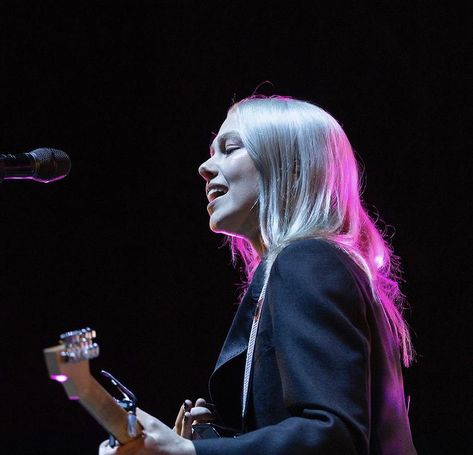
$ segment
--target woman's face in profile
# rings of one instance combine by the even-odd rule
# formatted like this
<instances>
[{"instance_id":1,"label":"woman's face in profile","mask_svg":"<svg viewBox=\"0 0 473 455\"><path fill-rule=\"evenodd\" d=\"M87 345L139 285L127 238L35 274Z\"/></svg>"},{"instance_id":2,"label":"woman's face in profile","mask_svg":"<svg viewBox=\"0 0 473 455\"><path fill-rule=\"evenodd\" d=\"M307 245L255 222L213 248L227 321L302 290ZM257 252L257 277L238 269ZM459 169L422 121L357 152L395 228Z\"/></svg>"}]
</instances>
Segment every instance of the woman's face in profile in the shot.
<instances>
[{"instance_id":1,"label":"woman's face in profile","mask_svg":"<svg viewBox=\"0 0 473 455\"><path fill-rule=\"evenodd\" d=\"M199 167L199 173L206 181L206 192L209 203L207 208L210 218L209 222L211 230L215 232L246 237L249 241L259 239L259 231L258 212L256 206L259 192L258 179L258 174L253 162L242 142L239 134L236 114L229 114L221 126L219 131L212 143L210 151L210 158Z\"/></svg>"}]
</instances>

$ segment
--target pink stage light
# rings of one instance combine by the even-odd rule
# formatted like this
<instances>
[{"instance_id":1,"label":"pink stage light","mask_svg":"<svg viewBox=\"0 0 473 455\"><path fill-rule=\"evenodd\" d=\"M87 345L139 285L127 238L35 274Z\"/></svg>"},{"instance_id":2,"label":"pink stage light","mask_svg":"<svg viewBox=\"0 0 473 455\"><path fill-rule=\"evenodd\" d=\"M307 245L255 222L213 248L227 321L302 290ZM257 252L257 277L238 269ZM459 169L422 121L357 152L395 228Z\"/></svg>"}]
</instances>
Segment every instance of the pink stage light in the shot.
<instances>
[{"instance_id":1,"label":"pink stage light","mask_svg":"<svg viewBox=\"0 0 473 455\"><path fill-rule=\"evenodd\" d=\"M68 378L67 376L62 374L57 374L59 375L51 375L51 379L55 380L61 383L65 382L69 379Z\"/></svg>"},{"instance_id":2,"label":"pink stage light","mask_svg":"<svg viewBox=\"0 0 473 455\"><path fill-rule=\"evenodd\" d=\"M374 260L378 268L381 268L384 264L384 259L383 255L377 255Z\"/></svg>"}]
</instances>

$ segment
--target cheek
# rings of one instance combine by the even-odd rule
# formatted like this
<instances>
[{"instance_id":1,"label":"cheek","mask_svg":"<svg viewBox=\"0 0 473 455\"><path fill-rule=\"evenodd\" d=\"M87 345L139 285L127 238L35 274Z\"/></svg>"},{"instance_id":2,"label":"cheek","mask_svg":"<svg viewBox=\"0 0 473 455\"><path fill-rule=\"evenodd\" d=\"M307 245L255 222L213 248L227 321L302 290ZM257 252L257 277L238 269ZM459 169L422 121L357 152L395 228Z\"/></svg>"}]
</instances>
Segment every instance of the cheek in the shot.
<instances>
[{"instance_id":1,"label":"cheek","mask_svg":"<svg viewBox=\"0 0 473 455\"><path fill-rule=\"evenodd\" d=\"M239 186L239 191L242 191L246 194L250 193L254 193L258 191L258 173L254 165L247 154L234 163L231 171L228 175L230 183L234 182L232 183Z\"/></svg>"},{"instance_id":2,"label":"cheek","mask_svg":"<svg viewBox=\"0 0 473 455\"><path fill-rule=\"evenodd\" d=\"M238 178L234 180L233 185L230 192L231 197L235 203L239 203L243 208L247 208L248 205L251 206L257 201L259 192L259 187L256 174L253 169L249 169L247 173Z\"/></svg>"},{"instance_id":3,"label":"cheek","mask_svg":"<svg viewBox=\"0 0 473 455\"><path fill-rule=\"evenodd\" d=\"M258 184L253 180L248 181L247 179L241 181L241 184L237 191L233 193L231 202L229 207L233 214L233 220L240 228L244 228L242 234L245 230L254 228L254 226L258 221L258 211L256 207L258 199Z\"/></svg>"},{"instance_id":4,"label":"cheek","mask_svg":"<svg viewBox=\"0 0 473 455\"><path fill-rule=\"evenodd\" d=\"M248 179L243 179L238 186L238 191L234 191L233 195L241 200L251 200L254 202L258 196L258 186L257 182L251 181L246 180Z\"/></svg>"}]
</instances>

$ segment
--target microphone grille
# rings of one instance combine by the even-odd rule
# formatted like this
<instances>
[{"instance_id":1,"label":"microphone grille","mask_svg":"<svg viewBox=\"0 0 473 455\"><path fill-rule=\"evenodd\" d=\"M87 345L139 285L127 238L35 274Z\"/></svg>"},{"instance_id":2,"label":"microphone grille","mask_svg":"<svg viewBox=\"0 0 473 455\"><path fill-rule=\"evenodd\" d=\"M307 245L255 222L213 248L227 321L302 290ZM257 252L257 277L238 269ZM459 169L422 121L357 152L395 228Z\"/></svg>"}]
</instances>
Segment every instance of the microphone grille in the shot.
<instances>
[{"instance_id":1,"label":"microphone grille","mask_svg":"<svg viewBox=\"0 0 473 455\"><path fill-rule=\"evenodd\" d=\"M32 178L36 181L46 183L63 178L69 173L71 166L71 162L69 156L61 150L50 148L38 148L28 153L33 157L35 164L35 172Z\"/></svg>"}]
</instances>

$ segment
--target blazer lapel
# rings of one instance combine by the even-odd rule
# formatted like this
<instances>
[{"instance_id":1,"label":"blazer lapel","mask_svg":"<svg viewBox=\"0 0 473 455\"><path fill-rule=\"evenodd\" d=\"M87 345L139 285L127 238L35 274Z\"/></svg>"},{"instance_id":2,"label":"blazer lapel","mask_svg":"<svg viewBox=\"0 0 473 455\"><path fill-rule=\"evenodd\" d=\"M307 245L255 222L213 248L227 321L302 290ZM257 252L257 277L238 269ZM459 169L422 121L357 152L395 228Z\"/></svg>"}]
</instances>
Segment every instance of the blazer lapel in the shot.
<instances>
[{"instance_id":1,"label":"blazer lapel","mask_svg":"<svg viewBox=\"0 0 473 455\"><path fill-rule=\"evenodd\" d=\"M228 415L229 410L237 410L239 401L241 401L241 393L243 382L245 359L243 355L247 349L255 306L260 294L264 278L264 267L261 263L255 272L251 283L235 315L212 374L209 380L209 391L211 399L217 406L219 413L225 422L233 426L238 425L241 414Z\"/></svg>"},{"instance_id":2,"label":"blazer lapel","mask_svg":"<svg viewBox=\"0 0 473 455\"><path fill-rule=\"evenodd\" d=\"M249 333L250 333L255 306L261 292L264 276L264 267L260 263L255 272L252 281L235 315L215 366L213 374L226 363L246 350L248 345Z\"/></svg>"}]
</instances>

